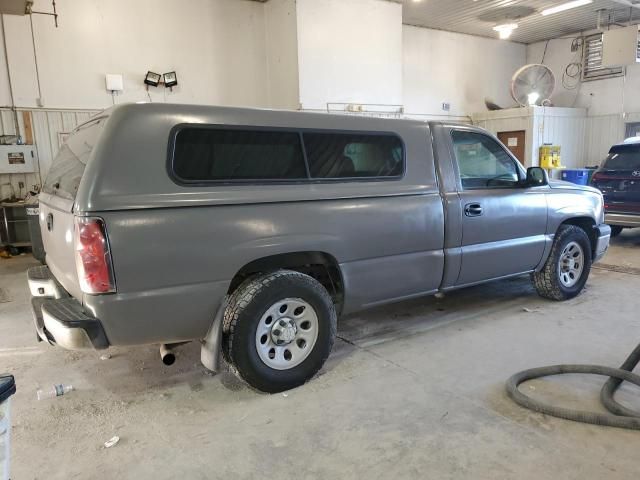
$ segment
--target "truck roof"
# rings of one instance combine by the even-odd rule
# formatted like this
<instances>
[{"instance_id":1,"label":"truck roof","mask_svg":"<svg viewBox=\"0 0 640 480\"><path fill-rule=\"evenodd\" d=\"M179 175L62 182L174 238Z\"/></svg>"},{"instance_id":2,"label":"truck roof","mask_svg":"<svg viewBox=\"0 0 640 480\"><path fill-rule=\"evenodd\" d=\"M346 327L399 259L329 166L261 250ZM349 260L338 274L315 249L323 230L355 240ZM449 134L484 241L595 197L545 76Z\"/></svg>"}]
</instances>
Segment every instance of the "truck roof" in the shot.
<instances>
[{"instance_id":1,"label":"truck roof","mask_svg":"<svg viewBox=\"0 0 640 480\"><path fill-rule=\"evenodd\" d=\"M190 112L202 118L210 117L211 119L219 118L221 114L228 116L240 115L245 116L253 112L261 116L271 113L275 116L292 116L310 120L315 119L337 118L361 123L382 125L386 123L396 124L398 122L409 125L423 125L427 123L441 123L432 121L403 118L399 118L357 114L326 112L321 110L313 111L304 111L280 109L233 107L213 105L181 104L142 102L135 103L125 103L110 107L78 126L79 128L100 118L110 117L117 112L121 113L125 110L128 114L139 115L169 115L173 114L184 115ZM183 123L189 123L186 118Z\"/></svg>"}]
</instances>

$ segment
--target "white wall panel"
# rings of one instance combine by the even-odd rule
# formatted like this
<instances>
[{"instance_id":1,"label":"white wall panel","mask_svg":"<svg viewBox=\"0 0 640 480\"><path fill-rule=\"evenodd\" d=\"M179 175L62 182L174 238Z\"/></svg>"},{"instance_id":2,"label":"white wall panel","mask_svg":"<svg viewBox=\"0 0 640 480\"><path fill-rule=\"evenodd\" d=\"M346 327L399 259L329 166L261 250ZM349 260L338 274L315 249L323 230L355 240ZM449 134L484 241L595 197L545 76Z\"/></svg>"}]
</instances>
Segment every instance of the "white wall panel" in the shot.
<instances>
[{"instance_id":1,"label":"white wall panel","mask_svg":"<svg viewBox=\"0 0 640 480\"><path fill-rule=\"evenodd\" d=\"M526 49L524 45L511 42L477 37L473 36L404 25L403 30L403 102L407 113L424 113L465 116L485 110L484 99L488 97L505 108L514 104L509 92L509 82L512 75L525 61ZM450 103L451 108L450 112L442 111L442 102Z\"/></svg>"},{"instance_id":2,"label":"white wall panel","mask_svg":"<svg viewBox=\"0 0 640 480\"><path fill-rule=\"evenodd\" d=\"M299 86L297 29L296 0L269 0L265 5L265 24L268 97L269 106L274 108L297 109L299 104Z\"/></svg>"},{"instance_id":3,"label":"white wall panel","mask_svg":"<svg viewBox=\"0 0 640 480\"><path fill-rule=\"evenodd\" d=\"M606 156L609 150L612 145L621 141L624 139L624 123L621 115L603 115L589 117L587 121L586 150L589 165L599 165Z\"/></svg>"},{"instance_id":4,"label":"white wall panel","mask_svg":"<svg viewBox=\"0 0 640 480\"><path fill-rule=\"evenodd\" d=\"M539 157L539 147L548 144L561 146L561 159L562 165L568 168L583 168L588 162L585 156L584 142L586 133L586 111L582 109L569 109L549 107L534 107L535 113L533 119L533 134L532 157L536 159L535 166Z\"/></svg>"},{"instance_id":5,"label":"white wall panel","mask_svg":"<svg viewBox=\"0 0 640 480\"><path fill-rule=\"evenodd\" d=\"M8 110L0 110L0 134L7 135L12 135L16 133L14 115L12 111Z\"/></svg>"},{"instance_id":6,"label":"white wall panel","mask_svg":"<svg viewBox=\"0 0 640 480\"><path fill-rule=\"evenodd\" d=\"M115 98L116 102L147 101L148 95L142 79L148 70L162 73L176 70L179 83L172 91L161 86L148 89L153 101L268 107L265 29L265 4L246 0L190 0L186 2L171 0L65 0L57 3L60 26L56 29L50 16L34 15L33 20L44 106L48 108L104 108L112 105L112 98L105 88L105 73L118 73L124 76L124 93ZM16 106L34 108L38 95L29 22L29 17L5 15L8 53ZM4 61L0 61L0 106L11 105ZM51 0L35 0L34 10L47 11L51 8Z\"/></svg>"},{"instance_id":7,"label":"white wall panel","mask_svg":"<svg viewBox=\"0 0 640 480\"><path fill-rule=\"evenodd\" d=\"M327 109L327 103L388 104L402 105L402 5L381 0L297 0L298 54L300 101L303 109Z\"/></svg>"}]
</instances>

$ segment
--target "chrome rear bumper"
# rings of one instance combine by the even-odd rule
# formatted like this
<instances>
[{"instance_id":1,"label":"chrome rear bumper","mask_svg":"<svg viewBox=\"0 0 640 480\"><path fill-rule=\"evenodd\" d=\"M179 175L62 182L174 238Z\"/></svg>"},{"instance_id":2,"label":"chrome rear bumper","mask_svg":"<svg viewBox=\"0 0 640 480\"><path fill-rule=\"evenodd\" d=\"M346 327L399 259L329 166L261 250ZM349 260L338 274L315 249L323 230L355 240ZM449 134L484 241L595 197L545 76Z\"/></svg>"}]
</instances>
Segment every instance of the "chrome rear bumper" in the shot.
<instances>
[{"instance_id":1,"label":"chrome rear bumper","mask_svg":"<svg viewBox=\"0 0 640 480\"><path fill-rule=\"evenodd\" d=\"M39 339L71 350L84 349L103 349L109 346L104 330L100 321L86 313L81 303L69 295L55 279L47 267L34 267L28 270L28 281L30 290L32 294L32 310L35 326Z\"/></svg>"}]
</instances>

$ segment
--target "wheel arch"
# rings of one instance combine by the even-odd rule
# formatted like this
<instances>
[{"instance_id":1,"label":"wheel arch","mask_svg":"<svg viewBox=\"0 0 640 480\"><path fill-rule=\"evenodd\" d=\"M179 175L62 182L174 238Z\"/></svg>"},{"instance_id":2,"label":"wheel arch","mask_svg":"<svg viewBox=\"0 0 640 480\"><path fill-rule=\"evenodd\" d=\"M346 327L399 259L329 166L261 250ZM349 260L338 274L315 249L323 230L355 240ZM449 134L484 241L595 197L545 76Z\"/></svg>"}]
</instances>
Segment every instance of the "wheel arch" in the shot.
<instances>
[{"instance_id":1,"label":"wheel arch","mask_svg":"<svg viewBox=\"0 0 640 480\"><path fill-rule=\"evenodd\" d=\"M255 259L241 267L234 276L229 285L228 294L232 294L246 278L259 273L265 273L283 269L292 270L309 275L323 285L330 295L339 314L342 308L345 296L343 274L336 258L332 254L321 251L297 251L293 252L275 254Z\"/></svg>"},{"instance_id":2,"label":"wheel arch","mask_svg":"<svg viewBox=\"0 0 640 480\"><path fill-rule=\"evenodd\" d=\"M596 228L596 224L595 220L591 217L587 216L580 216L578 217L573 217L565 220L559 225L558 229L564 225L572 225L580 228L585 231L589 239L591 248L591 253L592 259L595 254L597 247L598 238Z\"/></svg>"}]
</instances>

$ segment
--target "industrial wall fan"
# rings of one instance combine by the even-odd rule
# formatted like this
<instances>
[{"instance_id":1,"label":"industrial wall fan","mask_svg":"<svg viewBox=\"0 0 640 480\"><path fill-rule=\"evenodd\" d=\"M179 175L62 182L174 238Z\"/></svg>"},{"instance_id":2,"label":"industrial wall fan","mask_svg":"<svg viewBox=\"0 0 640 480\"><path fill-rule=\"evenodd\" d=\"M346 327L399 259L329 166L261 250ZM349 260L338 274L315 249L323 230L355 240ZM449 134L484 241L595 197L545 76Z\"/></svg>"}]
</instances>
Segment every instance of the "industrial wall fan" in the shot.
<instances>
[{"instance_id":1,"label":"industrial wall fan","mask_svg":"<svg viewBox=\"0 0 640 480\"><path fill-rule=\"evenodd\" d=\"M521 106L528 106L548 104L555 88L555 77L551 69L545 65L541 64L530 64L522 67L515 72L511 81L511 93L514 100Z\"/></svg>"}]
</instances>

